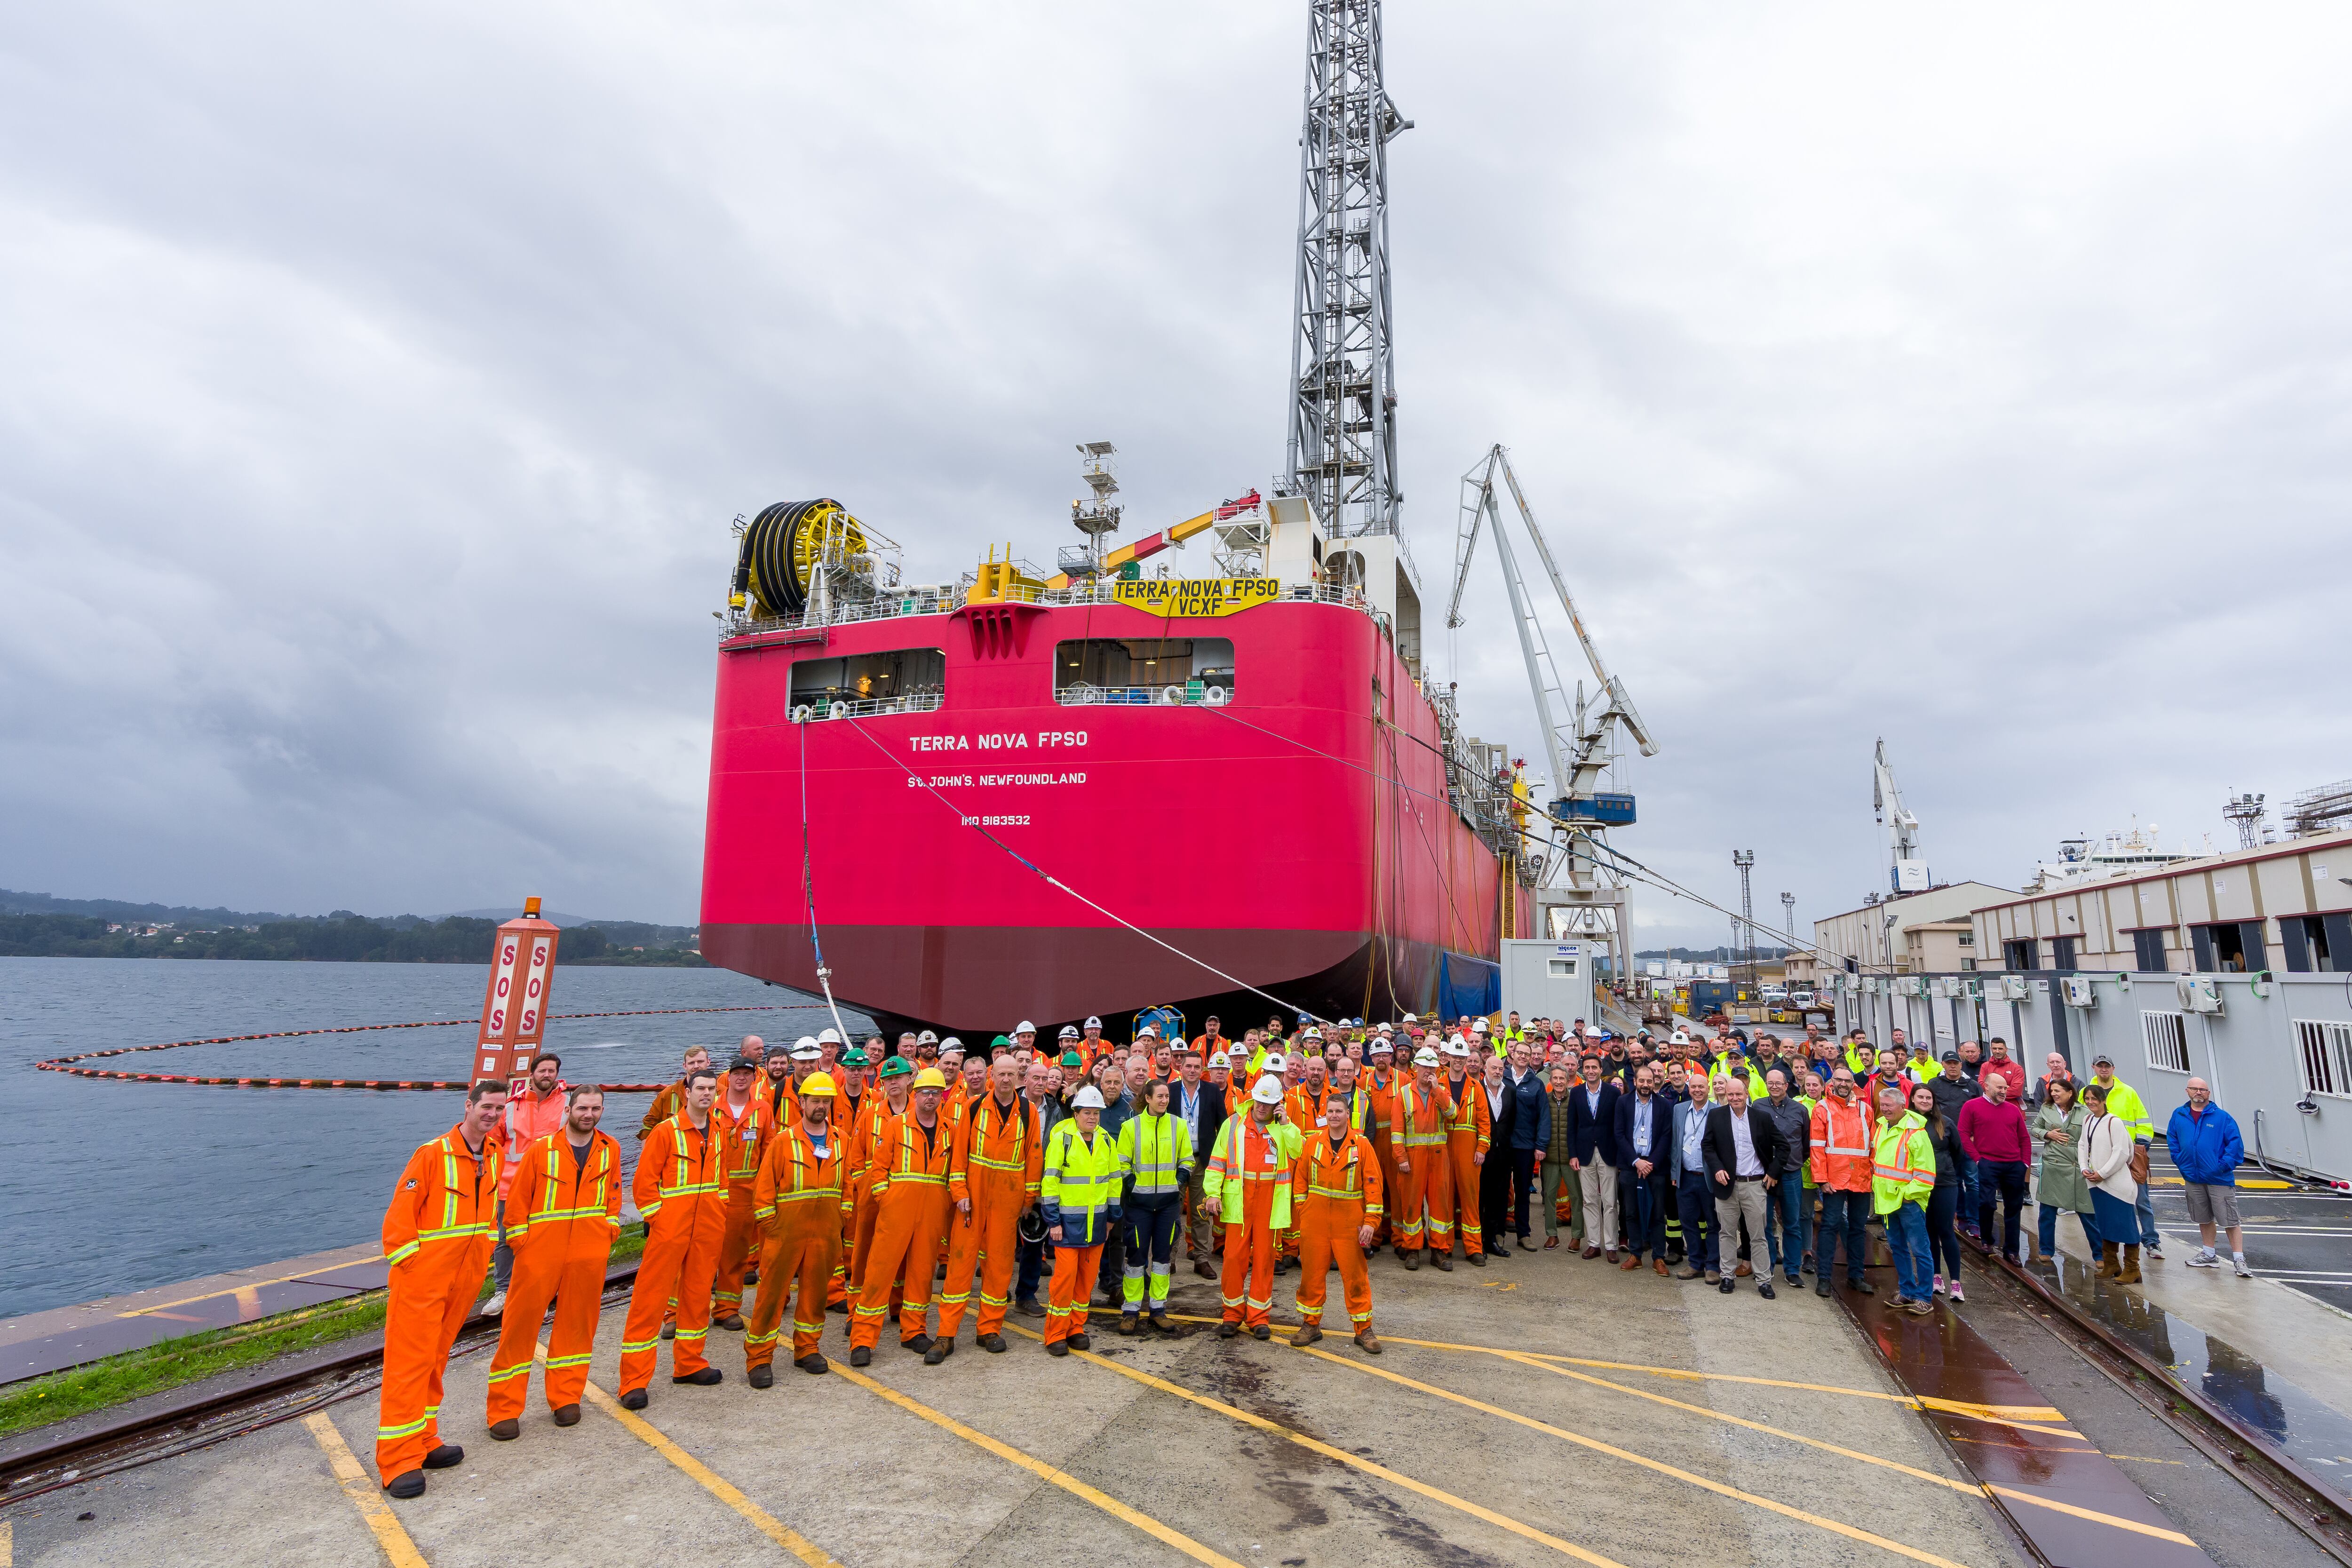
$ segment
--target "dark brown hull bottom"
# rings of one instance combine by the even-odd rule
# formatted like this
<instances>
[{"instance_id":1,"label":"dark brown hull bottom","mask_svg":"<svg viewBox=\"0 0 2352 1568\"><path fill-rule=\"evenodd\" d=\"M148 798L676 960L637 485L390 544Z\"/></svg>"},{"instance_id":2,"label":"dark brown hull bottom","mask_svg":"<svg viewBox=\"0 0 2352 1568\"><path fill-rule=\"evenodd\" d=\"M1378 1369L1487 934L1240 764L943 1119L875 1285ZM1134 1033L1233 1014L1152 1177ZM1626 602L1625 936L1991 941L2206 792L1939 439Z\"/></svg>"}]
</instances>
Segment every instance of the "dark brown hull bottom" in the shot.
<instances>
[{"instance_id":1,"label":"dark brown hull bottom","mask_svg":"<svg viewBox=\"0 0 2352 1568\"><path fill-rule=\"evenodd\" d=\"M1303 1011L1322 1018L1390 1018L1429 1012L1438 1004L1441 970L1456 989L1493 973L1493 961L1365 932L1240 930L1162 931L1159 939L1280 999L1280 1005L1132 932L1118 928L824 927L821 936L837 1001L872 1015L887 1035L922 1026L983 1041L1027 1018L1049 1039L1059 1026L1099 1015L1110 1037L1125 1038L1136 1012L1157 1005L1175 1005L1194 1034L1211 1013L1233 1037L1280 1012L1286 1030ZM704 924L700 952L714 964L814 994L819 989L808 931L803 926Z\"/></svg>"}]
</instances>

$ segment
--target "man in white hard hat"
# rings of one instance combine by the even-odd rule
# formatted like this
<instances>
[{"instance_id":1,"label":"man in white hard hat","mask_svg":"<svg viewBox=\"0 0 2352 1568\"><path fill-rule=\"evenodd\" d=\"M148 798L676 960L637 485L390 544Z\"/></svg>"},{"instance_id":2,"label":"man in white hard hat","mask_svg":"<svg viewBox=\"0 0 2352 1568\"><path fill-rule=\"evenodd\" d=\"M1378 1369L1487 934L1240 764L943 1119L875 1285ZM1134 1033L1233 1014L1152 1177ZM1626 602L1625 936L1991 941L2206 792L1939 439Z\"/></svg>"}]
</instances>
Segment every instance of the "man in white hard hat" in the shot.
<instances>
[{"instance_id":1,"label":"man in white hard hat","mask_svg":"<svg viewBox=\"0 0 2352 1568\"><path fill-rule=\"evenodd\" d=\"M839 1032L830 1026L822 1030L816 1037L820 1054L820 1064L818 1069L831 1077L843 1051L845 1043Z\"/></svg>"},{"instance_id":2,"label":"man in white hard hat","mask_svg":"<svg viewBox=\"0 0 2352 1568\"><path fill-rule=\"evenodd\" d=\"M1420 1268L1426 1247L1438 1269L1452 1271L1452 1167L1447 1150L1447 1123L1454 1110L1438 1073L1440 1053L1424 1044L1413 1056L1414 1079L1397 1087L1391 1115L1391 1136L1398 1178L1398 1196L1390 1213L1399 1254L1408 1270Z\"/></svg>"},{"instance_id":3,"label":"man in white hard hat","mask_svg":"<svg viewBox=\"0 0 2352 1568\"><path fill-rule=\"evenodd\" d=\"M1071 1349L1089 1350L1087 1318L1105 1243L1117 1232L1121 1215L1122 1179L1118 1142L1098 1125L1107 1102L1099 1089L1088 1084L1074 1096L1071 1118L1058 1121L1047 1136L1041 1194L1041 1210L1055 1249L1045 1343L1050 1355L1066 1356Z\"/></svg>"},{"instance_id":4,"label":"man in white hard hat","mask_svg":"<svg viewBox=\"0 0 2352 1568\"><path fill-rule=\"evenodd\" d=\"M1491 1116L1480 1074L1473 1069L1474 1060L1484 1060L1484 1048L1475 1051L1471 1040L1458 1032L1449 1038L1444 1048L1444 1087L1453 1108L1447 1121L1447 1155L1451 1167L1450 1191L1455 1231L1466 1258L1474 1267L1486 1268L1485 1246L1479 1214L1480 1171L1487 1159L1492 1139ZM1439 1246L1433 1236L1433 1250Z\"/></svg>"},{"instance_id":5,"label":"man in white hard hat","mask_svg":"<svg viewBox=\"0 0 2352 1568\"><path fill-rule=\"evenodd\" d=\"M797 1040L788 1054L790 1062L789 1089L771 1100L777 1127L796 1126L801 1112L799 1087L822 1067L822 1050L815 1037L803 1036Z\"/></svg>"},{"instance_id":6,"label":"man in white hard hat","mask_svg":"<svg viewBox=\"0 0 2352 1568\"><path fill-rule=\"evenodd\" d=\"M1368 1063L1360 1082L1369 1102L1366 1132L1379 1163L1386 1206L1378 1225L1377 1247L1394 1233L1390 1217L1398 1200L1399 1190L1391 1122L1400 1076L1394 1061L1396 1044L1391 1026L1384 1022L1374 1036L1368 1051Z\"/></svg>"},{"instance_id":7,"label":"man in white hard hat","mask_svg":"<svg viewBox=\"0 0 2352 1568\"><path fill-rule=\"evenodd\" d=\"M1077 1047L1090 1068L1106 1048L1102 1037L1103 1025L1099 1016L1089 1016L1084 1022L1080 1042Z\"/></svg>"},{"instance_id":8,"label":"man in white hard hat","mask_svg":"<svg viewBox=\"0 0 2352 1568\"><path fill-rule=\"evenodd\" d=\"M1269 1339L1277 1237L1291 1223L1293 1174L1303 1146L1298 1131L1278 1118L1284 1094L1278 1079L1268 1072L1251 1091L1247 1114L1228 1120L1220 1130L1209 1163L1208 1210L1225 1228L1224 1260L1220 1289L1222 1308L1221 1338L1234 1338L1245 1325L1256 1339Z\"/></svg>"},{"instance_id":9,"label":"man in white hard hat","mask_svg":"<svg viewBox=\"0 0 2352 1568\"><path fill-rule=\"evenodd\" d=\"M1011 1041L1016 1050L1034 1051L1036 1031L1034 1024L1027 1020L1022 1020L1011 1033Z\"/></svg>"}]
</instances>

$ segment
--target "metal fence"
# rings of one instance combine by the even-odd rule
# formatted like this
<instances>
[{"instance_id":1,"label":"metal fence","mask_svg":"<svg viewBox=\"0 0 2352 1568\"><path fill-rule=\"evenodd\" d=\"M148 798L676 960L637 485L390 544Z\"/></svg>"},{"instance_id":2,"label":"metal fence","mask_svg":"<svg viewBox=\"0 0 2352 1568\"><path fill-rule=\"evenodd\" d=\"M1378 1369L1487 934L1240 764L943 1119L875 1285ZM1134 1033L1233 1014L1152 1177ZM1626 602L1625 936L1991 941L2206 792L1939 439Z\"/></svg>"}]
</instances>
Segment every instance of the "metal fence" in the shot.
<instances>
[{"instance_id":1,"label":"metal fence","mask_svg":"<svg viewBox=\"0 0 2352 1568\"><path fill-rule=\"evenodd\" d=\"M898 617L948 614L964 605L963 594L944 588L914 590L871 600L841 602L821 615L813 611L797 616L753 617L744 610L730 610L720 616L719 637L722 642L744 637L820 633L830 627ZM1050 606L1110 605L1117 603L1114 583L1099 580L1062 589L1016 587L1001 595L1003 600ZM1372 608L1361 590L1318 584L1285 584L1277 602L1333 604L1358 609L1385 624L1388 617Z\"/></svg>"},{"instance_id":2,"label":"metal fence","mask_svg":"<svg viewBox=\"0 0 2352 1568\"><path fill-rule=\"evenodd\" d=\"M1077 683L1055 689L1055 702L1067 706L1109 705L1149 706L1221 706L1234 699L1231 688L1192 685L1188 683L1118 687L1108 687Z\"/></svg>"},{"instance_id":3,"label":"metal fence","mask_svg":"<svg viewBox=\"0 0 2352 1568\"><path fill-rule=\"evenodd\" d=\"M794 721L820 721L847 718L863 718L937 711L943 704L943 693L925 692L893 698L825 701L794 704L793 715Z\"/></svg>"}]
</instances>

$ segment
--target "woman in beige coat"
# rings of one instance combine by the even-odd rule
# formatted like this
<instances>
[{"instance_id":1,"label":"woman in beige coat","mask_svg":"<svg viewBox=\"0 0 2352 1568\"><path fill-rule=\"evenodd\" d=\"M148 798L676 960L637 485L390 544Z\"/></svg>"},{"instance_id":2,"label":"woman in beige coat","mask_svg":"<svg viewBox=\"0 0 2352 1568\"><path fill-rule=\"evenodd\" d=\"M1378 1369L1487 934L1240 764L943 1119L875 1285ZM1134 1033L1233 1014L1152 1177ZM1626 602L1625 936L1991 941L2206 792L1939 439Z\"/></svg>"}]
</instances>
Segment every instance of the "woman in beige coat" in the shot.
<instances>
[{"instance_id":1,"label":"woman in beige coat","mask_svg":"<svg viewBox=\"0 0 2352 1568\"><path fill-rule=\"evenodd\" d=\"M2101 1262L2096 1272L2124 1283L2139 1283L2139 1230L2135 1206L2138 1187L2130 1172L2135 1142L2129 1126L2106 1110L2106 1090L2095 1082L2084 1086L2083 1098L2089 1110L2083 1126L2080 1161L2084 1175L2091 1183L2095 1221L2101 1239ZM2124 1258L2118 1267L2119 1244Z\"/></svg>"}]
</instances>

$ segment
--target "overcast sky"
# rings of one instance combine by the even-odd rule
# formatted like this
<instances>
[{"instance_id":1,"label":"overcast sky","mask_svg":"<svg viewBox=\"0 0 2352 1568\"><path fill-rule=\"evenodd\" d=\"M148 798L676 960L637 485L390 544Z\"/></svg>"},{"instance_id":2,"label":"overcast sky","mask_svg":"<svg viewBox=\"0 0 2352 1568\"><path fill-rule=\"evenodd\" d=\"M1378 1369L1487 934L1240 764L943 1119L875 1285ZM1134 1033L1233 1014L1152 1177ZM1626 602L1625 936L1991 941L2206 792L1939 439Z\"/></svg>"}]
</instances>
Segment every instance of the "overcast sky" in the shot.
<instances>
[{"instance_id":1,"label":"overcast sky","mask_svg":"<svg viewBox=\"0 0 2352 1568\"><path fill-rule=\"evenodd\" d=\"M685 921L696 913L715 625L731 560L728 520L777 500L831 494L904 542L917 580L950 579L993 540L1043 561L1065 537L1075 440L1118 442L1132 535L1265 481L1282 460L1304 18L1302 5L135 6L13 7L0 33L0 887L173 902L427 914L542 895L585 913ZM1880 876L1868 763L1884 734L1937 878L2014 884L2065 835L2155 820L2168 841L2223 836L2227 790L2294 791L2352 773L2344 598L2352 479L2352 12L2343 7L1617 5L1392 3L1387 15L1390 90L1417 126L1391 149L1404 511L1429 597L1443 604L1460 472L1506 441L1601 644L1663 746L1622 771L1643 816L1622 847L1728 902L1733 847L1755 849L1759 913L1794 891L1801 921L1853 906ZM1540 754L1489 553L1454 663L1475 729ZM1643 944L1724 940L1718 916L1653 897L1639 908Z\"/></svg>"}]
</instances>

